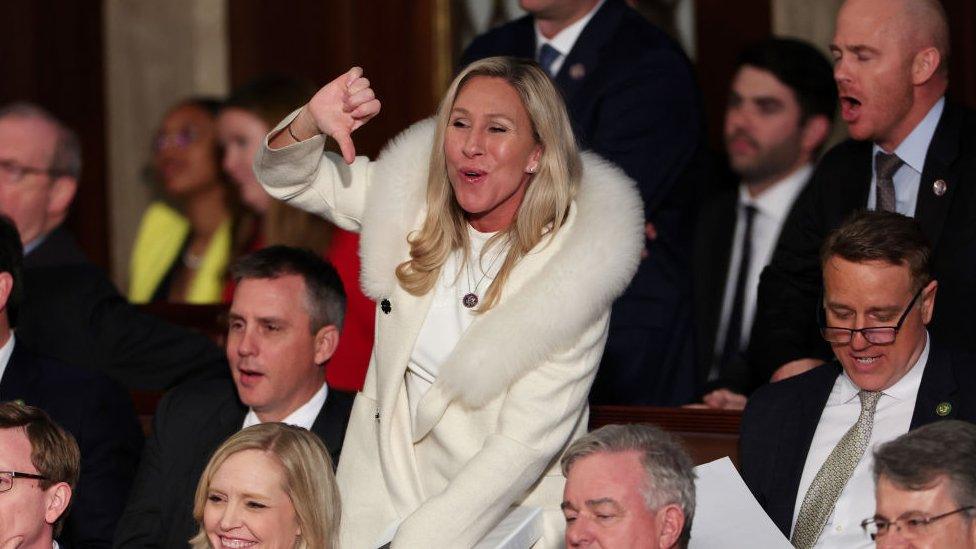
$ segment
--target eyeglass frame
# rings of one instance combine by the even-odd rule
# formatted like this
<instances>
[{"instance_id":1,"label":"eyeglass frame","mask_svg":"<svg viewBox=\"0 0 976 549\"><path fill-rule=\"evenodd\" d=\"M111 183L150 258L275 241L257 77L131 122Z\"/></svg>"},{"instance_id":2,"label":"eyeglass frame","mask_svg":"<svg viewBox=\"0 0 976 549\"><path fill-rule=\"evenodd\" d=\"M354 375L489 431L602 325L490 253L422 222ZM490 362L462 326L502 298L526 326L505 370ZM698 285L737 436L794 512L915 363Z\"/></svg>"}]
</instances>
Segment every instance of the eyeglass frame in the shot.
<instances>
[{"instance_id":1,"label":"eyeglass frame","mask_svg":"<svg viewBox=\"0 0 976 549\"><path fill-rule=\"evenodd\" d=\"M13 488L13 480L19 478L39 480L49 480L49 477L43 475L37 474L14 471L0 471L0 476L7 475L11 478L10 488L4 490L0 490L0 493L5 493Z\"/></svg>"},{"instance_id":2,"label":"eyeglass frame","mask_svg":"<svg viewBox=\"0 0 976 549\"><path fill-rule=\"evenodd\" d=\"M870 343L874 345L888 345L893 344L902 326L907 318L909 313L914 307L925 290L929 286L926 284L921 286L901 315L895 326L873 326L856 329L832 326L826 326L826 314L822 306L819 310L822 316L820 329L821 335L827 343L834 343L842 345L850 343L853 339L855 333L859 333ZM893 330L893 335L891 341L880 343L871 340L868 334L875 333L880 330ZM850 335L846 341L832 341L826 337L826 329L835 330L842 330L848 332Z\"/></svg>"},{"instance_id":3,"label":"eyeglass frame","mask_svg":"<svg viewBox=\"0 0 976 549\"><path fill-rule=\"evenodd\" d=\"M975 505L968 505L933 517L915 518L916 517L906 518L901 518L893 520L882 519L887 525L884 527L885 533L880 535L880 530L875 534L869 534L868 529L869 525L873 524L877 527L879 519L874 517L863 520L860 524L863 531L874 541L879 537L887 535L892 525L897 525L900 523L905 523L914 522L916 527L920 526L924 528L937 521L949 516L965 511L976 509ZM897 526L898 531L901 532L901 526Z\"/></svg>"},{"instance_id":4,"label":"eyeglass frame","mask_svg":"<svg viewBox=\"0 0 976 549\"><path fill-rule=\"evenodd\" d=\"M5 172L12 175L10 183L16 184L21 182L27 175L34 174L43 174L52 177L57 177L64 174L62 172L49 168L41 168L24 165L12 159L0 159L0 174ZM0 176L1 181L3 176Z\"/></svg>"}]
</instances>

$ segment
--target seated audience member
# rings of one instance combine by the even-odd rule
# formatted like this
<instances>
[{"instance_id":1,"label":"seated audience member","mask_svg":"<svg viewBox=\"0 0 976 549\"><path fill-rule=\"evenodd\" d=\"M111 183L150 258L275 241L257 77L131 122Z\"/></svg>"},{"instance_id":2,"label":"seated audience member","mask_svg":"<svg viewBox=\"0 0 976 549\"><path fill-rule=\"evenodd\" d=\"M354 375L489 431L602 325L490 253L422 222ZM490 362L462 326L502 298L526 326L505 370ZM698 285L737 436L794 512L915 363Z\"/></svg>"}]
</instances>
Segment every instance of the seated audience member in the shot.
<instances>
[{"instance_id":1,"label":"seated audience member","mask_svg":"<svg viewBox=\"0 0 976 549\"><path fill-rule=\"evenodd\" d=\"M903 435L883 445L874 452L874 477L876 485L876 511L873 518L863 521L864 532L881 548L905 547L973 549L976 545L976 431L976 426L966 422L951 420L927 425Z\"/></svg>"},{"instance_id":2,"label":"seated audience member","mask_svg":"<svg viewBox=\"0 0 976 549\"><path fill-rule=\"evenodd\" d=\"M20 400L43 410L75 437L81 449L82 471L75 494L76 510L69 519L61 539L73 546L107 545L111 542L115 526L123 510L136 470L143 439L129 396L121 387L103 375L36 354L20 341L18 323L22 307L23 284L20 236L10 220L0 214L0 401Z\"/></svg>"},{"instance_id":3,"label":"seated audience member","mask_svg":"<svg viewBox=\"0 0 976 549\"><path fill-rule=\"evenodd\" d=\"M190 543L191 549L212 549L252 546L304 549L337 549L341 509L340 498L333 471L333 464L328 450L319 438L305 429L281 423L267 423L249 427L233 435L216 450L199 479L193 503L193 516L200 528Z\"/></svg>"},{"instance_id":4,"label":"seated audience member","mask_svg":"<svg viewBox=\"0 0 976 549\"><path fill-rule=\"evenodd\" d=\"M967 235L976 222L976 114L945 96L949 80L949 26L940 0L847 0L839 11L831 49L842 114L851 138L829 150L818 164L807 191L798 200L760 284L750 354L753 366L775 381L811 369L831 356L819 335L813 313L823 290L817 255L827 235L857 209L890 210L916 219L933 250L932 273L939 281L940 303L928 328L935 338L960 350L976 351L976 298L971 281L976 280L976 241Z\"/></svg>"},{"instance_id":5,"label":"seated audience member","mask_svg":"<svg viewBox=\"0 0 976 549\"><path fill-rule=\"evenodd\" d=\"M354 395L330 389L325 382L323 367L335 351L343 319L344 297L337 273L329 264L310 251L273 245L241 259L231 270L237 284L229 315L229 326L226 351L233 380L215 380L183 385L169 392L159 405L132 494L116 536L117 547L174 547L184 545L194 532L193 495L198 479L212 453L227 437L251 425L268 422L282 422L303 427L315 433L331 451L333 463L337 463Z\"/></svg>"},{"instance_id":6,"label":"seated audience member","mask_svg":"<svg viewBox=\"0 0 976 549\"><path fill-rule=\"evenodd\" d=\"M218 347L203 335L177 327L139 312L122 297L101 270L89 262L63 224L77 189L81 168L81 150L75 133L46 111L33 104L15 103L0 108L0 213L9 216L17 226L24 249L24 302L21 307L17 331L17 339L66 363L103 371L132 388L163 389L185 378L208 376L223 369L223 359Z\"/></svg>"},{"instance_id":7,"label":"seated audience member","mask_svg":"<svg viewBox=\"0 0 976 549\"><path fill-rule=\"evenodd\" d=\"M60 427L41 409L15 402L0 402L0 549L57 549L60 545L54 540L62 529L79 475L80 459L78 446L73 437Z\"/></svg>"},{"instance_id":8,"label":"seated audience member","mask_svg":"<svg viewBox=\"0 0 976 549\"><path fill-rule=\"evenodd\" d=\"M567 525L565 542L568 547L643 547L651 549L687 548L695 509L695 476L691 459L677 440L653 425L606 425L582 437L571 445L561 459L562 470L566 478L562 507Z\"/></svg>"},{"instance_id":9,"label":"seated audience member","mask_svg":"<svg viewBox=\"0 0 976 549\"><path fill-rule=\"evenodd\" d=\"M268 195L257 180L252 167L256 151L269 131L298 105L304 104L316 90L301 80L279 77L267 77L255 81L235 91L223 105L217 120L218 134L224 150L223 169L237 186L243 203L251 213L243 218L235 238L241 240L233 248L249 252L275 244L308 248L329 260L339 273L347 298L347 304L340 341L326 374L329 386L340 390L357 391L362 388L372 349L375 311L375 304L364 296L360 287L359 237L356 233L340 229L322 217L295 208Z\"/></svg>"},{"instance_id":10,"label":"seated audience member","mask_svg":"<svg viewBox=\"0 0 976 549\"><path fill-rule=\"evenodd\" d=\"M796 377L762 387L750 398L742 420L739 458L744 480L777 526L798 547L853 547L865 544L858 521L874 513L871 448L919 426L947 418L976 419L972 399L976 392L976 372L971 361L930 337L926 329L935 307L938 284L930 272L931 252L924 234L912 219L891 212L867 211L856 214L828 237L821 253L824 289L821 331L837 359Z\"/></svg>"},{"instance_id":11,"label":"seated audience member","mask_svg":"<svg viewBox=\"0 0 976 549\"><path fill-rule=\"evenodd\" d=\"M805 42L791 39L768 39L749 48L740 55L726 110L724 136L731 169L741 178L738 186L722 192L704 204L699 214L694 257L694 279L699 387L705 404L717 408L743 409L747 394L766 381L749 369L746 353L754 313L760 273L770 259L784 221L810 177L816 157L829 134L837 103L832 67L823 54Z\"/></svg>"},{"instance_id":12,"label":"seated audience member","mask_svg":"<svg viewBox=\"0 0 976 549\"><path fill-rule=\"evenodd\" d=\"M227 267L230 261L233 226L232 201L236 201L236 195L222 176L216 130L216 117L220 103L210 98L191 98L176 105L164 117L153 144L153 166L167 201L152 202L142 217L130 259L129 299L134 303L160 302L217 303L221 301Z\"/></svg>"}]
</instances>

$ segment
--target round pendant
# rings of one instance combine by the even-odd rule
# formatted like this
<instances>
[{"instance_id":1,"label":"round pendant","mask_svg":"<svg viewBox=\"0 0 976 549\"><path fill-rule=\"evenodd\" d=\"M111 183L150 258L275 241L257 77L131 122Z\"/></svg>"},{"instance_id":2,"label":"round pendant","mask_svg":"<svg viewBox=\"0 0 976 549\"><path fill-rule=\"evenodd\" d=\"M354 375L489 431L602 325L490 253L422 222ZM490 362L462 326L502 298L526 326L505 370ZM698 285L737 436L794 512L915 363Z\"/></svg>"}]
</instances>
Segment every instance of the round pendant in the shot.
<instances>
[{"instance_id":1,"label":"round pendant","mask_svg":"<svg viewBox=\"0 0 976 549\"><path fill-rule=\"evenodd\" d=\"M468 293L463 296L462 300L462 304L467 308L472 308L478 305L479 300L478 296L473 293Z\"/></svg>"}]
</instances>

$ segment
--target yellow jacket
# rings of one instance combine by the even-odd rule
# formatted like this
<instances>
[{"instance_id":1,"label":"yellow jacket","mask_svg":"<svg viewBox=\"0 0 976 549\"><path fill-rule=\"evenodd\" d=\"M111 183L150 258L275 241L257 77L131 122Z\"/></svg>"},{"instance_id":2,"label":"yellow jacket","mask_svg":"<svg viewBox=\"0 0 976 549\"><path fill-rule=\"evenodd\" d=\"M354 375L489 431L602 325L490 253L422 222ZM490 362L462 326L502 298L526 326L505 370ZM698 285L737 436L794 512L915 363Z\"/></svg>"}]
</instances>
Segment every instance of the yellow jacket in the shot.
<instances>
[{"instance_id":1,"label":"yellow jacket","mask_svg":"<svg viewBox=\"0 0 976 549\"><path fill-rule=\"evenodd\" d=\"M161 202L154 202L147 209L142 218L130 262L129 300L134 303L148 303L158 287L175 262L182 260L179 256L190 230L189 221L175 209ZM214 234L187 291L186 302L197 304L220 303L225 282L225 272L231 256L231 220L228 216Z\"/></svg>"}]
</instances>

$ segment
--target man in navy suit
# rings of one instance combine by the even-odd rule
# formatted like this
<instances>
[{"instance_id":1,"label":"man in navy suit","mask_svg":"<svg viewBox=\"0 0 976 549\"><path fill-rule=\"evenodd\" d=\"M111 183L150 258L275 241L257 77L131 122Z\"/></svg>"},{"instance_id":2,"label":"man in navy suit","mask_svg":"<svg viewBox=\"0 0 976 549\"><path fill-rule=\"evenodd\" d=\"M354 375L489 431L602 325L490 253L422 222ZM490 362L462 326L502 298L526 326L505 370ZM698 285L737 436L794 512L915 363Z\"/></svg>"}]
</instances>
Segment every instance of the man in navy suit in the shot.
<instances>
[{"instance_id":1,"label":"man in navy suit","mask_svg":"<svg viewBox=\"0 0 976 549\"><path fill-rule=\"evenodd\" d=\"M924 234L913 219L892 212L868 211L858 213L828 237L820 254L824 288L821 333L837 359L800 375L762 387L749 399L742 421L739 454L742 477L774 522L798 546L860 547L867 543L859 521L876 513L871 449L912 429L942 419L976 420L976 370L972 356L958 354L930 336L926 328L932 318L939 282L932 278L930 267L932 253Z\"/></svg>"},{"instance_id":2,"label":"man in navy suit","mask_svg":"<svg viewBox=\"0 0 976 549\"><path fill-rule=\"evenodd\" d=\"M23 300L22 261L20 237L11 220L0 214L0 401L19 400L43 410L76 439L81 451L81 473L73 498L73 509L58 540L64 547L109 547L116 523L121 515L137 468L143 438L128 394L118 385L103 375L62 363L54 359L36 354L20 341L14 331Z\"/></svg>"},{"instance_id":3,"label":"man in navy suit","mask_svg":"<svg viewBox=\"0 0 976 549\"><path fill-rule=\"evenodd\" d=\"M698 159L703 133L699 94L688 59L673 40L620 0L521 0L521 6L531 14L478 36L462 55L461 67L483 57L502 55L536 59L548 71L563 94L580 146L590 149L620 166L638 185L643 199L648 230L647 254L627 292L614 304L606 350L590 396L593 403L674 405L688 402L694 396L695 382L690 271L695 181L704 177L690 173L703 167Z\"/></svg>"}]
</instances>

